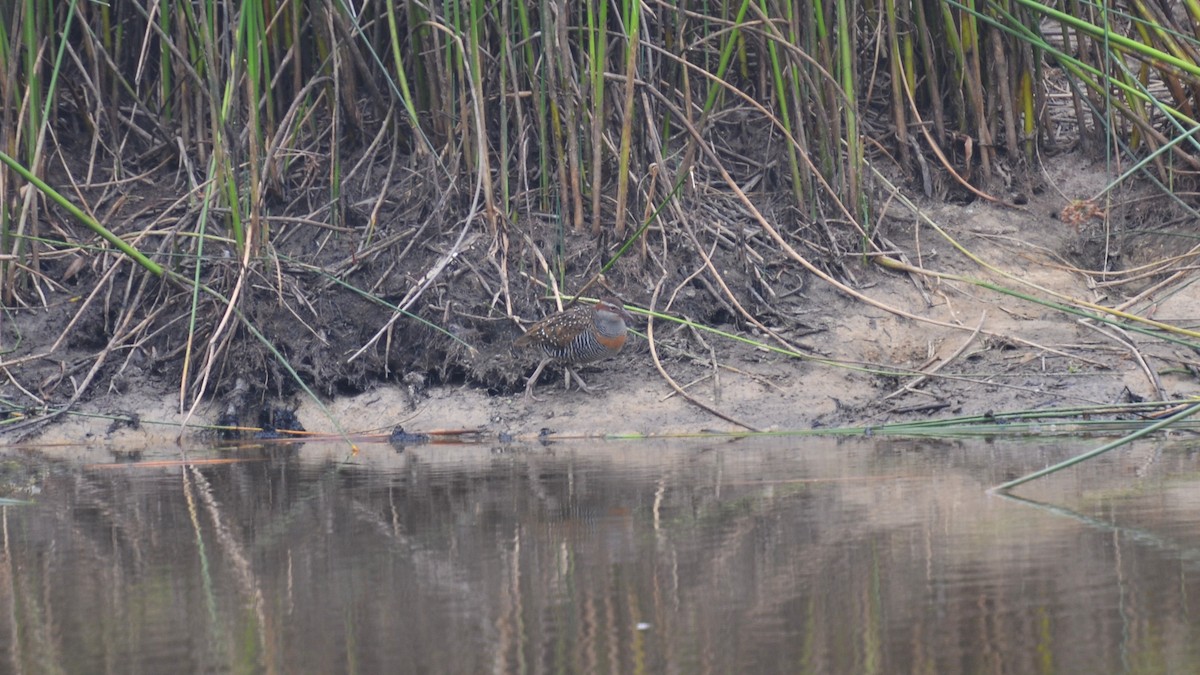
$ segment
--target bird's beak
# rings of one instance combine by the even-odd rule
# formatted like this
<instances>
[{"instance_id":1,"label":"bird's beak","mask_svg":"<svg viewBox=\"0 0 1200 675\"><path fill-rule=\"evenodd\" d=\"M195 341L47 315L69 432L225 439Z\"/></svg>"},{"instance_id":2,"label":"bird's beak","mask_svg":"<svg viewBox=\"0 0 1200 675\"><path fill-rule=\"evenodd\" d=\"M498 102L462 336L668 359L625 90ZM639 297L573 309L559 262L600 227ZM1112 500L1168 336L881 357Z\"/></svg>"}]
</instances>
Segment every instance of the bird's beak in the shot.
<instances>
[{"instance_id":1,"label":"bird's beak","mask_svg":"<svg viewBox=\"0 0 1200 675\"><path fill-rule=\"evenodd\" d=\"M634 322L634 317L623 305L619 305L620 311L625 321L628 325L632 325Z\"/></svg>"}]
</instances>

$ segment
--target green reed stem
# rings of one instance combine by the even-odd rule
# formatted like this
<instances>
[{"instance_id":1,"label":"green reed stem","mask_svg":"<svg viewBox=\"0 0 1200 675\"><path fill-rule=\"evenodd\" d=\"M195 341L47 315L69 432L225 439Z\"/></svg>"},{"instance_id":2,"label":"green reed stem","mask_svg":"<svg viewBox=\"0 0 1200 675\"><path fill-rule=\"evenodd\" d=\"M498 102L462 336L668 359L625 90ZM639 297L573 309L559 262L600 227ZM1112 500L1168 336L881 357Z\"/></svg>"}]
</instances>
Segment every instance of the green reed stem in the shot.
<instances>
[{"instance_id":1,"label":"green reed stem","mask_svg":"<svg viewBox=\"0 0 1200 675\"><path fill-rule=\"evenodd\" d=\"M246 105L248 117L248 176L247 195L250 230L249 243L252 255L256 255L265 248L269 234L267 224L260 211L262 187L263 138L264 134L260 100L262 84L266 83L266 91L269 92L269 71L266 64L268 55L264 53L267 43L261 3L257 0L248 0L242 4L241 12L245 20L242 26L241 40L244 44L246 71Z\"/></svg>"},{"instance_id":2,"label":"green reed stem","mask_svg":"<svg viewBox=\"0 0 1200 675\"><path fill-rule=\"evenodd\" d=\"M40 14L39 10L41 6L36 0L25 0L21 27L22 31L24 66L26 84L25 91L27 98L25 106L27 113L27 123L24 128L26 159L30 166L36 167L37 134L41 126L41 104L42 86L38 61L39 49L39 28L38 21Z\"/></svg>"},{"instance_id":3,"label":"green reed stem","mask_svg":"<svg viewBox=\"0 0 1200 675\"><path fill-rule=\"evenodd\" d=\"M1152 62L1159 62L1176 67L1194 76L1200 77L1200 64L1179 57L1146 44L1117 33L1106 27L1101 27L1034 0L1013 0L1036 13L1044 15L1058 23L1073 27L1086 34L1112 44L1124 51L1138 55Z\"/></svg>"},{"instance_id":4,"label":"green reed stem","mask_svg":"<svg viewBox=\"0 0 1200 675\"><path fill-rule=\"evenodd\" d=\"M112 232L103 226L57 191L39 178L5 152L0 151L0 161L19 174L41 192L69 213L75 218L144 268L156 276L162 276L164 272L163 268Z\"/></svg>"},{"instance_id":5,"label":"green reed stem","mask_svg":"<svg viewBox=\"0 0 1200 675\"><path fill-rule=\"evenodd\" d=\"M636 0L624 4L627 13L622 23L627 27L625 45L625 81L622 122L618 162L618 176L617 201L614 231L617 238L624 237L626 209L629 189L632 133L634 123L635 83L637 76L637 70L641 13L640 12L641 3Z\"/></svg>"},{"instance_id":6,"label":"green reed stem","mask_svg":"<svg viewBox=\"0 0 1200 675\"><path fill-rule=\"evenodd\" d=\"M607 0L589 0L588 7L589 72L592 92L591 139L591 152L592 165L589 180L591 187L592 234L596 235L600 233L603 177L603 162L604 154L603 133L606 123L604 112L604 76L607 69L607 38L608 4Z\"/></svg>"},{"instance_id":7,"label":"green reed stem","mask_svg":"<svg viewBox=\"0 0 1200 675\"><path fill-rule=\"evenodd\" d=\"M857 56L851 30L851 16L854 12L853 5L844 0L838 0L837 9L839 59L838 63L843 95L846 102L843 109L844 121L843 139L846 144L846 170L845 199L852 210L862 206L860 190L860 169L863 157L859 134L857 90L858 84L855 74L855 63Z\"/></svg>"},{"instance_id":8,"label":"green reed stem","mask_svg":"<svg viewBox=\"0 0 1200 675\"><path fill-rule=\"evenodd\" d=\"M772 39L767 40L768 55L771 67L772 79L778 105L778 111L781 123L789 136L795 137L792 121L790 101L797 99L794 87L796 80L790 79L786 85L781 59L774 36L773 24L767 22L767 26L771 27ZM803 201L805 192L801 176L796 145L788 142L786 146L794 196L799 200ZM768 15L767 0L760 0L760 11L764 17ZM792 2L788 0L786 8L790 16ZM800 64L793 64L793 69L798 69ZM789 89L789 83L793 88Z\"/></svg>"}]
</instances>

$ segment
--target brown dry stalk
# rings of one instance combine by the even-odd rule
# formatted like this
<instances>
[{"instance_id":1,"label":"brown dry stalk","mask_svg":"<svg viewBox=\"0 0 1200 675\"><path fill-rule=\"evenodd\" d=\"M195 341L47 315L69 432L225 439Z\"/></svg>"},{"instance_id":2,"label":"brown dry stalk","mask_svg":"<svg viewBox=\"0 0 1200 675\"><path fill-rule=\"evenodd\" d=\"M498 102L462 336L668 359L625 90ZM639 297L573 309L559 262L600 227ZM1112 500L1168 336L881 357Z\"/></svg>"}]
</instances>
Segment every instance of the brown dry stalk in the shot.
<instances>
[{"instance_id":1,"label":"brown dry stalk","mask_svg":"<svg viewBox=\"0 0 1200 675\"><path fill-rule=\"evenodd\" d=\"M681 396L698 407L724 420L753 432L759 432L760 430L712 407L693 397L670 376L664 368L658 355L656 342L654 334L654 316L656 309L657 301L666 277L662 277L656 285L648 308L647 331L647 340L654 365L662 378Z\"/></svg>"}]
</instances>

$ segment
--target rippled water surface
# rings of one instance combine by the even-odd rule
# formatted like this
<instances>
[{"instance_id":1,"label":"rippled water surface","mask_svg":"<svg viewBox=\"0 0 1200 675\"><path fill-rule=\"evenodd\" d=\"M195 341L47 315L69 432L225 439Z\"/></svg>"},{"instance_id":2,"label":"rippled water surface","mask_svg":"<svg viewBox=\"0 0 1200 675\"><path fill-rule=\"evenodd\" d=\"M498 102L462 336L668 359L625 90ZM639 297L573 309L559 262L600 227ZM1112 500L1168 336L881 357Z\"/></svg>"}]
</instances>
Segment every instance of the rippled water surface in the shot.
<instances>
[{"instance_id":1,"label":"rippled water surface","mask_svg":"<svg viewBox=\"0 0 1200 675\"><path fill-rule=\"evenodd\" d=\"M1195 445L1157 444L1122 450L1021 488L1021 499L987 495L985 488L1101 443L773 439L729 441L618 442L499 448L441 445L412 447L366 446L355 457L335 445L226 450L124 454L101 450L0 450L4 495L26 501L0 506L0 672L559 673L1200 672L1200 494Z\"/></svg>"}]
</instances>

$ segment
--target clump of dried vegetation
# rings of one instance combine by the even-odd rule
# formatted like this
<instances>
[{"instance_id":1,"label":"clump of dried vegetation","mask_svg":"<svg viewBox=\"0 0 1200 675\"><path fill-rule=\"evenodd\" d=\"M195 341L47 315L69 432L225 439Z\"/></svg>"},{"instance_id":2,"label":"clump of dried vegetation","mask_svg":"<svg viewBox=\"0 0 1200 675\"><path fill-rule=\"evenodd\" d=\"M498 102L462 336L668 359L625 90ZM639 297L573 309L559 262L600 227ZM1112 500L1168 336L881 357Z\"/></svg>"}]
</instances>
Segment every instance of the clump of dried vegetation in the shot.
<instances>
[{"instance_id":1,"label":"clump of dried vegetation","mask_svg":"<svg viewBox=\"0 0 1200 675\"><path fill-rule=\"evenodd\" d=\"M843 266L876 260L895 265L875 235L881 208L903 190L957 200L1019 200L1038 188L1035 161L1068 137L1090 148L1136 157L1145 174L1174 187L1180 207L1200 154L1195 137L1200 45L1191 3L1164 14L1154 3L1116 8L1077 2L816 2L781 0L701 3L315 0L50 2L19 0L0 7L0 193L1 401L9 430L49 419L97 392L152 376L173 380L184 411L208 395L268 396L302 389L315 396L359 389L380 378L465 378L507 392L522 373L503 354L520 323L549 311L537 298L599 294L600 285L659 319L686 313L696 322L752 325L784 351L799 352L783 335L791 320L783 299L810 278L868 302L848 281ZM1103 216L1105 195L1096 195L1068 212ZM1194 260L1191 251L1153 270L1164 278Z\"/></svg>"}]
</instances>

